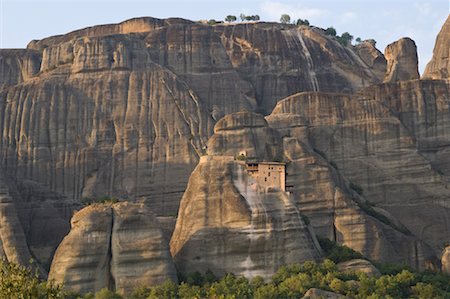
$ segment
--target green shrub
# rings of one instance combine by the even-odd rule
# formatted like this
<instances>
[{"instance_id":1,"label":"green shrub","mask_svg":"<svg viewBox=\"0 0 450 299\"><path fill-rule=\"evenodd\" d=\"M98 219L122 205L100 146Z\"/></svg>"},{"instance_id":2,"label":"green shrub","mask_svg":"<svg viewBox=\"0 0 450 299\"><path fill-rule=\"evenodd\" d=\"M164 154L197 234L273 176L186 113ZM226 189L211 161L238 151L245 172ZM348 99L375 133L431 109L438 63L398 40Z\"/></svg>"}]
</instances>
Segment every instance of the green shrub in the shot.
<instances>
[{"instance_id":1,"label":"green shrub","mask_svg":"<svg viewBox=\"0 0 450 299\"><path fill-rule=\"evenodd\" d=\"M329 27L325 30L325 34L332 36L336 36L337 32L336 31L333 27Z\"/></svg>"},{"instance_id":2,"label":"green shrub","mask_svg":"<svg viewBox=\"0 0 450 299\"><path fill-rule=\"evenodd\" d=\"M283 14L282 16L281 14L280 21L281 23L285 24L289 24L291 19L289 15L287 14Z\"/></svg>"},{"instance_id":3,"label":"green shrub","mask_svg":"<svg viewBox=\"0 0 450 299\"><path fill-rule=\"evenodd\" d=\"M50 299L65 298L65 294L62 290L61 286L55 284L51 282L41 282L36 271L34 274L31 269L17 264L8 262L4 260L0 260L0 298L25 298Z\"/></svg>"},{"instance_id":4,"label":"green shrub","mask_svg":"<svg viewBox=\"0 0 450 299\"><path fill-rule=\"evenodd\" d=\"M108 288L104 288L97 292L96 293L94 298L97 299L120 299L123 297L118 294L114 292L107 289Z\"/></svg>"},{"instance_id":5,"label":"green shrub","mask_svg":"<svg viewBox=\"0 0 450 299\"><path fill-rule=\"evenodd\" d=\"M336 263L347 261L353 259L360 259L364 257L361 254L346 246L339 245L331 240L324 238L318 238L319 243L324 252L325 257L331 260Z\"/></svg>"},{"instance_id":6,"label":"green shrub","mask_svg":"<svg viewBox=\"0 0 450 299\"><path fill-rule=\"evenodd\" d=\"M237 20L236 16L232 15L228 15L227 17L226 15L225 21L228 22L235 22Z\"/></svg>"}]
</instances>

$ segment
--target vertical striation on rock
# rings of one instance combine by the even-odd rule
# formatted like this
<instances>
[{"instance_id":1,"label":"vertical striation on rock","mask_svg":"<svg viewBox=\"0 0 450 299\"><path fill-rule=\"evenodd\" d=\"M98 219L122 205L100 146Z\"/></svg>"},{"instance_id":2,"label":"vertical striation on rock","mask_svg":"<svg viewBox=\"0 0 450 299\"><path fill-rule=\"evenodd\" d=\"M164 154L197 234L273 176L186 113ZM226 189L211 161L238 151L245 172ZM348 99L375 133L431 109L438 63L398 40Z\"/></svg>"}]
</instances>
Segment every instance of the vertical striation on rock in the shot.
<instances>
[{"instance_id":1,"label":"vertical striation on rock","mask_svg":"<svg viewBox=\"0 0 450 299\"><path fill-rule=\"evenodd\" d=\"M383 82L392 82L408 80L419 79L418 64L417 48L415 43L412 39L408 38L403 38L388 45L385 50L385 57L387 61L387 69L385 77Z\"/></svg>"},{"instance_id":2,"label":"vertical striation on rock","mask_svg":"<svg viewBox=\"0 0 450 299\"><path fill-rule=\"evenodd\" d=\"M450 15L446 20L437 37L431 61L427 65L423 75L424 79L450 79L450 21Z\"/></svg>"},{"instance_id":3,"label":"vertical striation on rock","mask_svg":"<svg viewBox=\"0 0 450 299\"><path fill-rule=\"evenodd\" d=\"M104 288L116 290L120 293L127 294L139 287L157 285L168 279L176 281L176 272L169 253L168 242L164 236L159 223L149 209L143 204L133 204L124 202L115 204L97 204L87 207L76 213L72 219L72 228L56 251L49 275L49 279L59 283L63 283L67 289L82 293L89 292L94 292Z\"/></svg>"},{"instance_id":4,"label":"vertical striation on rock","mask_svg":"<svg viewBox=\"0 0 450 299\"><path fill-rule=\"evenodd\" d=\"M232 156L203 156L190 178L188 186L181 203L176 226L170 243L171 251L178 270L185 273L195 271L204 272L209 269L220 276L230 272L250 277L261 276L268 280L281 265L302 262L308 260L317 260L320 256L320 248L303 221L296 207L290 202L289 195L282 191L263 193L257 191L256 182L248 176L243 162L235 161Z\"/></svg>"}]
</instances>

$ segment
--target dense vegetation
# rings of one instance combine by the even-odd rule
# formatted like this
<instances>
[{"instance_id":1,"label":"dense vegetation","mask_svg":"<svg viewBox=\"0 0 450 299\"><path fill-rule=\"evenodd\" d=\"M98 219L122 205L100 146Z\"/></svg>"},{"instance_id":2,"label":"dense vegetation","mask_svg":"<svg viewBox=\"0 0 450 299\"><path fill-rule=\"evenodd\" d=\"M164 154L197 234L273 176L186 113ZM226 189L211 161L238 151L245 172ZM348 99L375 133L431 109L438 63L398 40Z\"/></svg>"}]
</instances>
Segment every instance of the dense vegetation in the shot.
<instances>
[{"instance_id":1,"label":"dense vegetation","mask_svg":"<svg viewBox=\"0 0 450 299\"><path fill-rule=\"evenodd\" d=\"M0 298L8 298L29 299L34 298L38 299L45 298L53 299L60 298L64 298L64 294L60 287L48 282L41 282L38 273L28 268L13 263L9 263L3 260L0 260Z\"/></svg>"},{"instance_id":2,"label":"dense vegetation","mask_svg":"<svg viewBox=\"0 0 450 299\"><path fill-rule=\"evenodd\" d=\"M61 287L56 286L49 282L41 282L36 274L24 267L2 261L0 263L0 298L72 298L111 299L128 298L132 299L165 298L254 298L301 298L309 288L317 288L342 294L352 298L450 298L450 277L444 274L432 272L415 272L405 266L376 264L383 276L377 277L370 277L362 273L339 272L336 264L343 261L363 257L348 247L338 245L326 239L319 239L320 244L324 251L326 258L322 263L306 262L301 265L296 264L282 267L273 276L270 281L266 282L260 277L249 280L243 277L229 274L218 280L210 270L203 274L196 272L179 275L180 284L167 281L158 286L150 288L138 288L130 296L121 296L115 292L103 289L94 294L90 293L81 296L73 293L64 292Z\"/></svg>"}]
</instances>

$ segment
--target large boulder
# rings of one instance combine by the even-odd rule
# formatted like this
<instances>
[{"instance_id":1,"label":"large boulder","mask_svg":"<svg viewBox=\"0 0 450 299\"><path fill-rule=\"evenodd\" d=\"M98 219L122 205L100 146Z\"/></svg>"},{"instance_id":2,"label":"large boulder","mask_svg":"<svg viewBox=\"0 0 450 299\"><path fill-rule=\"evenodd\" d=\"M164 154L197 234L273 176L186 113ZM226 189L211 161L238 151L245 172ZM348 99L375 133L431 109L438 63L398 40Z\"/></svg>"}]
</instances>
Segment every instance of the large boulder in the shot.
<instances>
[{"instance_id":1,"label":"large boulder","mask_svg":"<svg viewBox=\"0 0 450 299\"><path fill-rule=\"evenodd\" d=\"M375 276L377 277L381 275L380 271L371 263L369 261L362 259L354 259L348 261L342 262L337 264L338 270L344 272L361 272L366 274L369 276Z\"/></svg>"},{"instance_id":2,"label":"large boulder","mask_svg":"<svg viewBox=\"0 0 450 299\"><path fill-rule=\"evenodd\" d=\"M49 275L49 280L53 280L57 283L63 283L67 289L82 293L89 292L94 292L104 288L116 290L121 293L128 293L139 287L157 285L168 279L177 280L176 272L171 259L168 246L168 241L165 237L159 223L151 211L143 204L135 204L124 202L115 204L95 204L87 207L76 213L72 219L72 228L56 251Z\"/></svg>"},{"instance_id":3,"label":"large boulder","mask_svg":"<svg viewBox=\"0 0 450 299\"><path fill-rule=\"evenodd\" d=\"M327 291L320 289L314 288L312 288L308 290L302 298L303 299L344 299L349 297L347 297L333 292Z\"/></svg>"},{"instance_id":4,"label":"large boulder","mask_svg":"<svg viewBox=\"0 0 450 299\"><path fill-rule=\"evenodd\" d=\"M419 78L417 48L415 43L412 39L408 38L403 38L388 45L385 50L385 57L387 61L387 69L385 77L383 82L394 82L398 81L418 79Z\"/></svg>"}]
</instances>

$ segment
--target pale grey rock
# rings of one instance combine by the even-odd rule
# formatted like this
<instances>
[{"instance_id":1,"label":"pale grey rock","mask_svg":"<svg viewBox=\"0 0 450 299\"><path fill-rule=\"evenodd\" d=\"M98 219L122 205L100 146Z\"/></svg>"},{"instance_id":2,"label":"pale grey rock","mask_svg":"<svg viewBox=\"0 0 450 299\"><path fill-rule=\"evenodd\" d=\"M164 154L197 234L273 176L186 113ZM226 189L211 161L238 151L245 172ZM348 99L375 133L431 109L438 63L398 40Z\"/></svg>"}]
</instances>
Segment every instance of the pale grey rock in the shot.
<instances>
[{"instance_id":1,"label":"pale grey rock","mask_svg":"<svg viewBox=\"0 0 450 299\"><path fill-rule=\"evenodd\" d=\"M344 272L352 272L356 273L359 272L367 274L369 276L373 276L378 277L382 274L380 272L373 264L366 260L362 259L354 259L348 261L342 262L337 264L338 270Z\"/></svg>"},{"instance_id":2,"label":"pale grey rock","mask_svg":"<svg viewBox=\"0 0 450 299\"><path fill-rule=\"evenodd\" d=\"M53 280L57 283L63 283L66 289L82 293L95 292L103 288L109 288L123 294L128 294L140 287L147 287L160 284L169 279L177 281L176 272L169 252L168 241L165 237L159 223L154 215L145 204L123 202L114 204L93 204L76 213L72 219L72 228L69 234L65 237L55 254L49 275L49 280Z\"/></svg>"},{"instance_id":3,"label":"pale grey rock","mask_svg":"<svg viewBox=\"0 0 450 299\"><path fill-rule=\"evenodd\" d=\"M188 186L181 203L176 226L170 244L171 250L177 269L183 273L195 271L204 272L209 269L219 277L227 273L233 273L251 278L257 276L269 279L281 265L303 262L309 260L318 260L320 256L320 249L314 235L305 225L299 212L286 193L279 191L267 193L260 193L256 191L255 181L247 175L244 163L236 161L230 156L202 156L199 164L191 175Z\"/></svg>"},{"instance_id":4,"label":"pale grey rock","mask_svg":"<svg viewBox=\"0 0 450 299\"><path fill-rule=\"evenodd\" d=\"M314 288L312 288L308 290L302 298L303 299L342 299L349 298L343 295L328 291L327 291L320 289Z\"/></svg>"}]
</instances>

